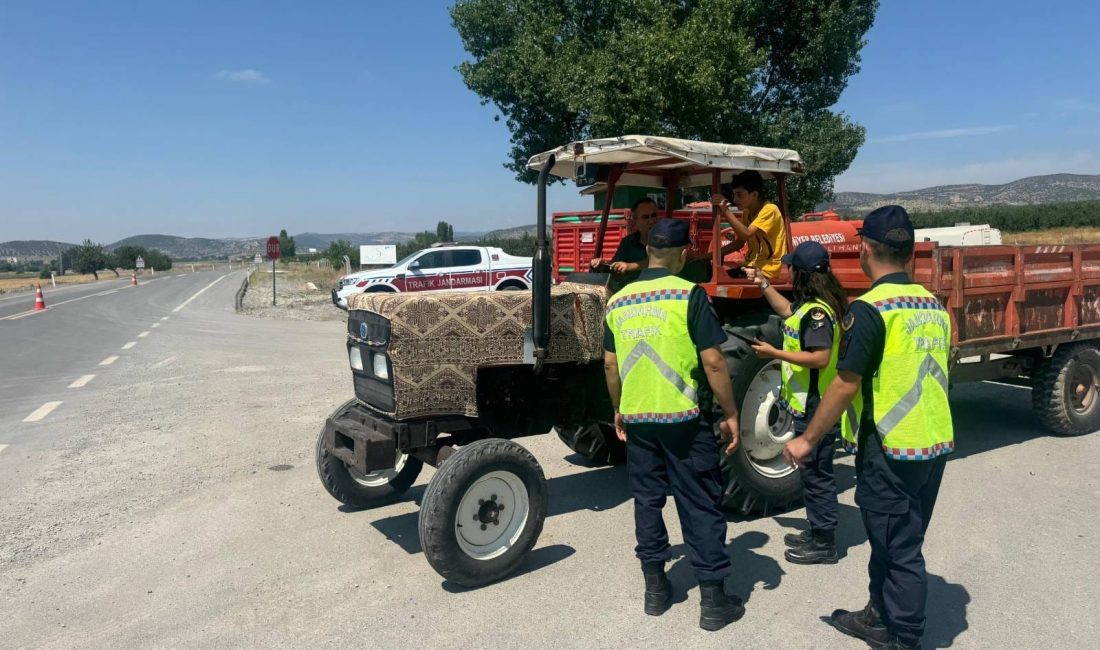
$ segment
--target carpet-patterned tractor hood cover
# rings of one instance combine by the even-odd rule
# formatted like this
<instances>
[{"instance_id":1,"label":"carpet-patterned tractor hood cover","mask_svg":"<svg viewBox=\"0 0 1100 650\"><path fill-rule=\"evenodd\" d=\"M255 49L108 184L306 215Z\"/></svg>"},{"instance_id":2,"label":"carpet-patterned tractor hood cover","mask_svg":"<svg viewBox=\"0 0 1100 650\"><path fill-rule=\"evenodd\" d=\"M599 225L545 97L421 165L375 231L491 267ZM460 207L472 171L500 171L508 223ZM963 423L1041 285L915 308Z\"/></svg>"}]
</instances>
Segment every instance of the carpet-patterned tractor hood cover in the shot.
<instances>
[{"instance_id":1,"label":"carpet-patterned tractor hood cover","mask_svg":"<svg viewBox=\"0 0 1100 650\"><path fill-rule=\"evenodd\" d=\"M355 311L369 311L390 320L391 328L388 349L394 375L394 411L386 414L399 419L447 415L477 416L476 372L479 367L518 365L523 363L524 333L531 325L531 293L527 291L482 292L364 293L349 297L349 318L357 318ZM563 282L551 289L551 336L548 354L548 363L589 362L602 358L603 321L607 292L601 287Z\"/></svg>"}]
</instances>

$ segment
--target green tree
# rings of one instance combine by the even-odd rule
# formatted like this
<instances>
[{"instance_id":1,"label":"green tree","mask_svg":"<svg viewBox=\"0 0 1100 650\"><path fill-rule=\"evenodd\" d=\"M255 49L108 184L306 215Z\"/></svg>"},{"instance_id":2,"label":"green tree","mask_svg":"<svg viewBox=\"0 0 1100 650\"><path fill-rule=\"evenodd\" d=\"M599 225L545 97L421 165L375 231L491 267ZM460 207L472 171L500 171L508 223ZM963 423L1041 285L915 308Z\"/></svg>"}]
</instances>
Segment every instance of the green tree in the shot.
<instances>
[{"instance_id":1,"label":"green tree","mask_svg":"<svg viewBox=\"0 0 1100 650\"><path fill-rule=\"evenodd\" d=\"M295 257L295 242L293 237L289 236L286 230L282 229L279 234L280 249L281 257L292 258L290 257Z\"/></svg>"},{"instance_id":2,"label":"green tree","mask_svg":"<svg viewBox=\"0 0 1100 650\"><path fill-rule=\"evenodd\" d=\"M71 250L73 269L80 273L92 273L98 281L98 271L107 269L109 257L103 246L87 238L81 245Z\"/></svg>"},{"instance_id":3,"label":"green tree","mask_svg":"<svg viewBox=\"0 0 1100 650\"><path fill-rule=\"evenodd\" d=\"M795 149L801 153L809 173L791 183L792 213L801 213L832 194L834 178L848 168L864 138L864 129L833 109L850 76L859 70L859 54L879 4L875 0L489 0L458 0L451 10L452 21L471 59L457 66L468 87L500 110L512 134L508 166L522 180L533 183L534 177L525 167L529 156L574 140L637 133Z\"/></svg>"},{"instance_id":4,"label":"green tree","mask_svg":"<svg viewBox=\"0 0 1100 650\"><path fill-rule=\"evenodd\" d=\"M333 269L344 269L344 263L343 257L346 255L350 260L353 270L359 266L359 252L358 247L353 246L351 242L343 239L339 239L330 243L329 247L324 252L323 257L329 261Z\"/></svg>"},{"instance_id":5,"label":"green tree","mask_svg":"<svg viewBox=\"0 0 1100 650\"><path fill-rule=\"evenodd\" d=\"M445 221L441 221L437 223L436 234L436 241L447 242L454 241L454 230L452 225Z\"/></svg>"}]
</instances>

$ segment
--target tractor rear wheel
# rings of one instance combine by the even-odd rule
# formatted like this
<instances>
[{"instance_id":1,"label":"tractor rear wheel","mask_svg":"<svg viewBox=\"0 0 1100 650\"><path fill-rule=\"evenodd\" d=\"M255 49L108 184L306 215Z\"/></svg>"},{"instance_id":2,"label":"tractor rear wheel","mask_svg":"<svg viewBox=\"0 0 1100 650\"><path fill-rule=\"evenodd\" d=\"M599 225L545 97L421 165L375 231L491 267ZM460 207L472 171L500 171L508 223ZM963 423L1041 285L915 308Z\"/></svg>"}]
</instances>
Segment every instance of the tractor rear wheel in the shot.
<instances>
[{"instance_id":1,"label":"tractor rear wheel","mask_svg":"<svg viewBox=\"0 0 1100 650\"><path fill-rule=\"evenodd\" d=\"M562 442L577 454L586 458L596 465L619 465L626 462L626 448L625 443L619 440L615 433L611 423L591 421L581 425L558 425L554 427L554 431Z\"/></svg>"}]
</instances>

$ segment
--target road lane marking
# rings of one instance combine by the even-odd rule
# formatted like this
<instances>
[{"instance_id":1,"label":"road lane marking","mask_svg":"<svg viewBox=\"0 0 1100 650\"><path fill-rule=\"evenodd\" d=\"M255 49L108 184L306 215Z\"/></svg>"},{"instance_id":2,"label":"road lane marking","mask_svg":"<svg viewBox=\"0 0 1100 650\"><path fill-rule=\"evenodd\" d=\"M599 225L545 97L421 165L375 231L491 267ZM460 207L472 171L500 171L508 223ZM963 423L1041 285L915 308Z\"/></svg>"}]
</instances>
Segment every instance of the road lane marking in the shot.
<instances>
[{"instance_id":1,"label":"road lane marking","mask_svg":"<svg viewBox=\"0 0 1100 650\"><path fill-rule=\"evenodd\" d=\"M133 348L137 343L136 341L132 341L123 345L121 349L123 350L127 350Z\"/></svg>"},{"instance_id":2,"label":"road lane marking","mask_svg":"<svg viewBox=\"0 0 1100 650\"><path fill-rule=\"evenodd\" d=\"M107 366L112 364L120 357L116 355L112 355L100 362L99 366Z\"/></svg>"},{"instance_id":3,"label":"road lane marking","mask_svg":"<svg viewBox=\"0 0 1100 650\"><path fill-rule=\"evenodd\" d=\"M160 324L158 321L157 323L153 323L151 326L151 328L156 328L160 326Z\"/></svg>"},{"instance_id":4,"label":"road lane marking","mask_svg":"<svg viewBox=\"0 0 1100 650\"><path fill-rule=\"evenodd\" d=\"M95 376L94 374L88 374L82 376L76 380L71 383L67 388L79 388L84 386L88 384Z\"/></svg>"},{"instance_id":5,"label":"road lane marking","mask_svg":"<svg viewBox=\"0 0 1100 650\"><path fill-rule=\"evenodd\" d=\"M95 294L97 296L103 296L112 294L117 292L118 290L119 289L114 289L112 290L106 291Z\"/></svg>"},{"instance_id":6,"label":"road lane marking","mask_svg":"<svg viewBox=\"0 0 1100 650\"><path fill-rule=\"evenodd\" d=\"M74 302L94 297L98 297L117 290L110 292L94 293L65 301L57 302L48 305L49 309ZM4 317L0 317L0 320L15 320L41 313L48 310L32 310L15 314Z\"/></svg>"},{"instance_id":7,"label":"road lane marking","mask_svg":"<svg viewBox=\"0 0 1100 650\"><path fill-rule=\"evenodd\" d=\"M173 313L178 312L188 305L192 301L207 290L229 275L228 273L221 276L197 292L173 310Z\"/></svg>"},{"instance_id":8,"label":"road lane marking","mask_svg":"<svg viewBox=\"0 0 1100 650\"><path fill-rule=\"evenodd\" d=\"M5 444L0 444L0 453L1 453L9 446Z\"/></svg>"},{"instance_id":9,"label":"road lane marking","mask_svg":"<svg viewBox=\"0 0 1100 650\"><path fill-rule=\"evenodd\" d=\"M147 337L150 333L149 331L143 331L136 336L139 338L143 338Z\"/></svg>"},{"instance_id":10,"label":"road lane marking","mask_svg":"<svg viewBox=\"0 0 1100 650\"><path fill-rule=\"evenodd\" d=\"M41 420L47 416L63 402L59 401L52 401L44 404L32 413L22 420L25 422L33 422Z\"/></svg>"},{"instance_id":11,"label":"road lane marking","mask_svg":"<svg viewBox=\"0 0 1100 650\"><path fill-rule=\"evenodd\" d=\"M160 318L161 321L165 321L169 320L169 317L167 316L165 316Z\"/></svg>"}]
</instances>

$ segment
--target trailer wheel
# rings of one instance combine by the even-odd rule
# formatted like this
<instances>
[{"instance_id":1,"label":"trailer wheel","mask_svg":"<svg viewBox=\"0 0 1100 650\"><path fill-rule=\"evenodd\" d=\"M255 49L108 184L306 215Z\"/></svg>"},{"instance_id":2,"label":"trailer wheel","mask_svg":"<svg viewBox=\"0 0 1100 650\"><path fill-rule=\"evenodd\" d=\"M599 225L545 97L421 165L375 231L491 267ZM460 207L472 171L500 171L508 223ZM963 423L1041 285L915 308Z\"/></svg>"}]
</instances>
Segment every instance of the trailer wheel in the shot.
<instances>
[{"instance_id":1,"label":"trailer wheel","mask_svg":"<svg viewBox=\"0 0 1100 650\"><path fill-rule=\"evenodd\" d=\"M322 484L330 495L342 503L354 508L363 509L380 505L402 494L414 483L422 468L423 464L421 460L398 451L393 468L364 474L350 468L340 459L326 452L324 448L324 427L322 426L315 451L318 474ZM353 399L336 408L331 417L335 419L344 416L357 401Z\"/></svg>"},{"instance_id":2,"label":"trailer wheel","mask_svg":"<svg viewBox=\"0 0 1100 650\"><path fill-rule=\"evenodd\" d=\"M781 380L780 361L759 359L749 344L730 334L723 348L731 376L735 400L739 406L741 443L735 453L723 457L722 466L726 487L723 506L743 514L784 510L801 499L802 490L799 472L787 465L782 454L784 444L794 437L792 417L777 404ZM730 325L725 329L753 339L759 334L772 345L780 347L782 343L778 318L772 317L761 325Z\"/></svg>"},{"instance_id":3,"label":"trailer wheel","mask_svg":"<svg viewBox=\"0 0 1100 650\"><path fill-rule=\"evenodd\" d=\"M555 426L554 431L562 442L576 453L588 459L595 465L620 465L626 462L626 445L618 439L611 424L603 422L589 422L582 425L571 425Z\"/></svg>"},{"instance_id":4,"label":"trailer wheel","mask_svg":"<svg viewBox=\"0 0 1100 650\"><path fill-rule=\"evenodd\" d=\"M546 482L541 468L531 453L516 443L502 439L484 439L470 444L457 451L440 466L430 482L423 498L419 520L419 537L428 562L443 578L465 587L476 587L496 581L512 573L537 541L543 527L547 500Z\"/></svg>"},{"instance_id":5,"label":"trailer wheel","mask_svg":"<svg viewBox=\"0 0 1100 650\"><path fill-rule=\"evenodd\" d=\"M1100 350L1092 343L1079 343L1059 347L1053 356L1042 363L1033 377L1033 407L1043 425L1057 435L1072 436L1090 433L1100 429Z\"/></svg>"}]
</instances>

